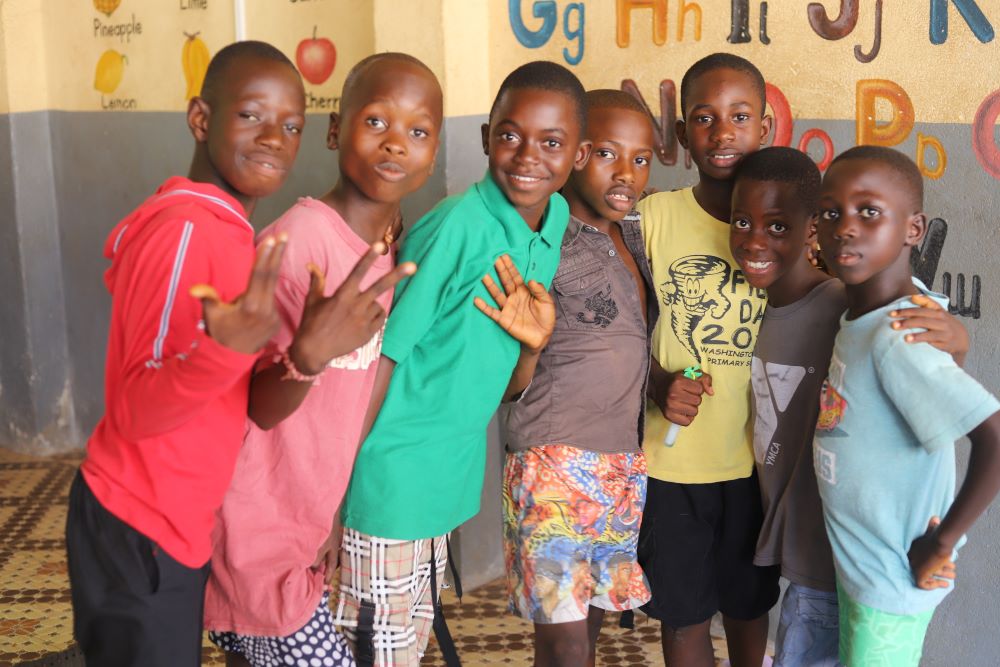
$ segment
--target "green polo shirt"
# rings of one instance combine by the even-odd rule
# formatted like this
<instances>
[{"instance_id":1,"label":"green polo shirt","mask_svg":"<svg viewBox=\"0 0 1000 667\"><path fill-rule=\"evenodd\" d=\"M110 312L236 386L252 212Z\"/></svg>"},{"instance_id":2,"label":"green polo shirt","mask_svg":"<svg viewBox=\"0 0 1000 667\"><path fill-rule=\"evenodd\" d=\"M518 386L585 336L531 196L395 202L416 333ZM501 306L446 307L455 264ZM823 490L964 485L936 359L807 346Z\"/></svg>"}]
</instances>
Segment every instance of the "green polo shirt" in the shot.
<instances>
[{"instance_id":1,"label":"green polo shirt","mask_svg":"<svg viewBox=\"0 0 1000 667\"><path fill-rule=\"evenodd\" d=\"M486 456L486 429L504 394L520 352L520 344L473 305L475 295L494 303L480 280L488 273L500 285L492 264L503 254L508 254L524 277L549 286L559 262L561 241L569 219L568 205L558 193L551 196L539 233L533 233L487 172L486 177L460 195L447 198L414 225L403 242L399 261L415 261L419 271L398 285L385 332L381 353L397 363L381 410L371 432L360 448L344 501L342 517L344 526L378 537L411 540L435 537L453 530L479 511Z\"/></svg>"}]
</instances>

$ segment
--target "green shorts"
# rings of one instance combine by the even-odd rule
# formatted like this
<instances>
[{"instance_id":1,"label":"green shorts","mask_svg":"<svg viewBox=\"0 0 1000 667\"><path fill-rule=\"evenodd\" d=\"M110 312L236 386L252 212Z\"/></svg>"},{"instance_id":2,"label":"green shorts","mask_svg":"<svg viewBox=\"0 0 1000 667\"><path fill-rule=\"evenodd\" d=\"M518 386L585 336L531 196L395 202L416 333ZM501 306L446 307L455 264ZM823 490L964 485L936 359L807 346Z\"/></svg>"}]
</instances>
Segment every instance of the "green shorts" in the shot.
<instances>
[{"instance_id":1,"label":"green shorts","mask_svg":"<svg viewBox=\"0 0 1000 667\"><path fill-rule=\"evenodd\" d=\"M874 609L861 604L849 598L838 584L840 624L839 647L840 663L849 667L917 667L920 661L925 634L933 614L934 609L914 615L897 615Z\"/></svg>"}]
</instances>

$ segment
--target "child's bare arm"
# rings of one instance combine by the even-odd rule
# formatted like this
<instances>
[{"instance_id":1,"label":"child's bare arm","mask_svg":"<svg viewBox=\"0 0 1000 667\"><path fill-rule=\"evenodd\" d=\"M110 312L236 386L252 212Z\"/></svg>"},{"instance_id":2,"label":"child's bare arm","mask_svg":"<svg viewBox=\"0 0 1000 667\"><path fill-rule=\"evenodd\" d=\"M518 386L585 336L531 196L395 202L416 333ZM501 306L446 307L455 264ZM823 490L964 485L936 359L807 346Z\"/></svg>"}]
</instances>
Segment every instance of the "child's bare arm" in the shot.
<instances>
[{"instance_id":1,"label":"child's bare arm","mask_svg":"<svg viewBox=\"0 0 1000 667\"><path fill-rule=\"evenodd\" d=\"M311 281L301 320L287 354L287 362L303 377L319 375L332 359L352 351L369 341L383 324L386 314L376 300L380 295L417 270L412 262L404 263L388 272L365 290L360 289L361 283L371 266L385 250L385 246L377 241L358 262L344 281L330 297L324 297L325 277L316 265L310 265ZM270 366L254 376L251 384L248 415L262 429L272 428L293 413L303 401L313 383L311 379L299 380L284 363Z\"/></svg>"},{"instance_id":2,"label":"child's bare arm","mask_svg":"<svg viewBox=\"0 0 1000 667\"><path fill-rule=\"evenodd\" d=\"M362 428L359 443L363 443L369 434L382 407L396 363L389 357L381 355L373 384L372 394L362 424Z\"/></svg>"},{"instance_id":3,"label":"child's bare arm","mask_svg":"<svg viewBox=\"0 0 1000 667\"><path fill-rule=\"evenodd\" d=\"M684 371L669 372L663 369L655 358L651 356L649 376L647 387L647 395L661 410L667 420L681 426L688 426L697 415L703 393L714 395L711 376L705 373L695 380L685 377Z\"/></svg>"},{"instance_id":4,"label":"child's bare arm","mask_svg":"<svg viewBox=\"0 0 1000 667\"><path fill-rule=\"evenodd\" d=\"M970 347L968 332L959 320L942 308L937 302L923 294L917 294L910 299L919 308L907 308L891 311L890 315L893 319L891 325L893 329L901 330L910 329L926 329L926 331L906 335L905 340L909 343L926 342L952 355L956 363L961 366Z\"/></svg>"},{"instance_id":5,"label":"child's bare arm","mask_svg":"<svg viewBox=\"0 0 1000 667\"><path fill-rule=\"evenodd\" d=\"M483 277L483 284L500 309L492 307L479 297L474 298L475 306L521 343L521 352L503 399L508 400L522 392L530 382L542 350L548 342L555 325L555 304L543 285L533 280L526 283L508 255L502 255L494 264L503 288L502 292L489 275Z\"/></svg>"},{"instance_id":6,"label":"child's bare arm","mask_svg":"<svg viewBox=\"0 0 1000 667\"><path fill-rule=\"evenodd\" d=\"M960 490L947 514L938 526L915 540L909 549L908 556L916 584L920 588L930 589L949 585L938 578L939 572L949 559L956 544L989 505L1000 491L1000 412L996 412L968 434L972 446L967 474Z\"/></svg>"}]
</instances>

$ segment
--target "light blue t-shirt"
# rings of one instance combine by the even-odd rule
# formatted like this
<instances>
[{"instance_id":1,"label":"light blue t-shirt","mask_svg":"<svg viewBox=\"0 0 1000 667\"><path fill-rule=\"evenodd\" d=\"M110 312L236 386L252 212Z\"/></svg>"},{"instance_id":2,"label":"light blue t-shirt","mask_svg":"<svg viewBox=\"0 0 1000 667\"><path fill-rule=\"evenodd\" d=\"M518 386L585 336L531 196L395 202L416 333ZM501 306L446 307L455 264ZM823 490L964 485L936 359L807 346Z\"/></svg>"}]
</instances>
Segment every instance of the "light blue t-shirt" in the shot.
<instances>
[{"instance_id":1,"label":"light blue t-shirt","mask_svg":"<svg viewBox=\"0 0 1000 667\"><path fill-rule=\"evenodd\" d=\"M954 442L972 430L1000 408L997 399L953 362L952 357L926 343L913 344L904 342L905 332L890 329L888 311L914 305L906 298L852 320L842 319L822 397L814 444L814 464L839 583L852 600L888 613L911 615L935 608L953 587L928 591L916 588L906 555L913 540L925 532L931 516L944 517L954 498L956 478ZM914 281L920 289L946 306L947 300Z\"/></svg>"}]
</instances>

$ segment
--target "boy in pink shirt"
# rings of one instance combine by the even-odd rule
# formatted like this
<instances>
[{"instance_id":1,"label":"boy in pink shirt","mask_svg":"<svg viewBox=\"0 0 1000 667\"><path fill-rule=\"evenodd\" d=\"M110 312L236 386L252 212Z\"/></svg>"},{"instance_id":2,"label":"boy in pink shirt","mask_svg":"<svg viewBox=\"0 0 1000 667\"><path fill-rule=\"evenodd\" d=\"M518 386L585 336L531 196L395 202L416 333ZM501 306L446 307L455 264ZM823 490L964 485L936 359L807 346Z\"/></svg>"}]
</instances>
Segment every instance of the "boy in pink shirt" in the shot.
<instances>
[{"instance_id":1,"label":"boy in pink shirt","mask_svg":"<svg viewBox=\"0 0 1000 667\"><path fill-rule=\"evenodd\" d=\"M345 80L340 114L331 114L328 146L339 151L340 178L332 190L319 199L303 198L264 232L265 236L285 232L290 237L276 292L282 326L252 378L248 430L229 491L220 510L204 617L210 638L227 652L227 665L354 665L349 649L333 628L325 579L332 575L339 527L332 529L349 479L381 348L381 328L366 340L355 340L347 347L336 317L325 327L321 309L312 307L302 316L304 306L328 298L333 311L337 297L323 297L340 285L376 290L416 270L411 262L394 269L384 241L392 242L401 199L421 187L433 170L442 119L442 93L436 78L422 62L404 54L384 53L361 60ZM388 312L393 294L386 289L372 305L353 314L365 319L375 307Z\"/></svg>"}]
</instances>

